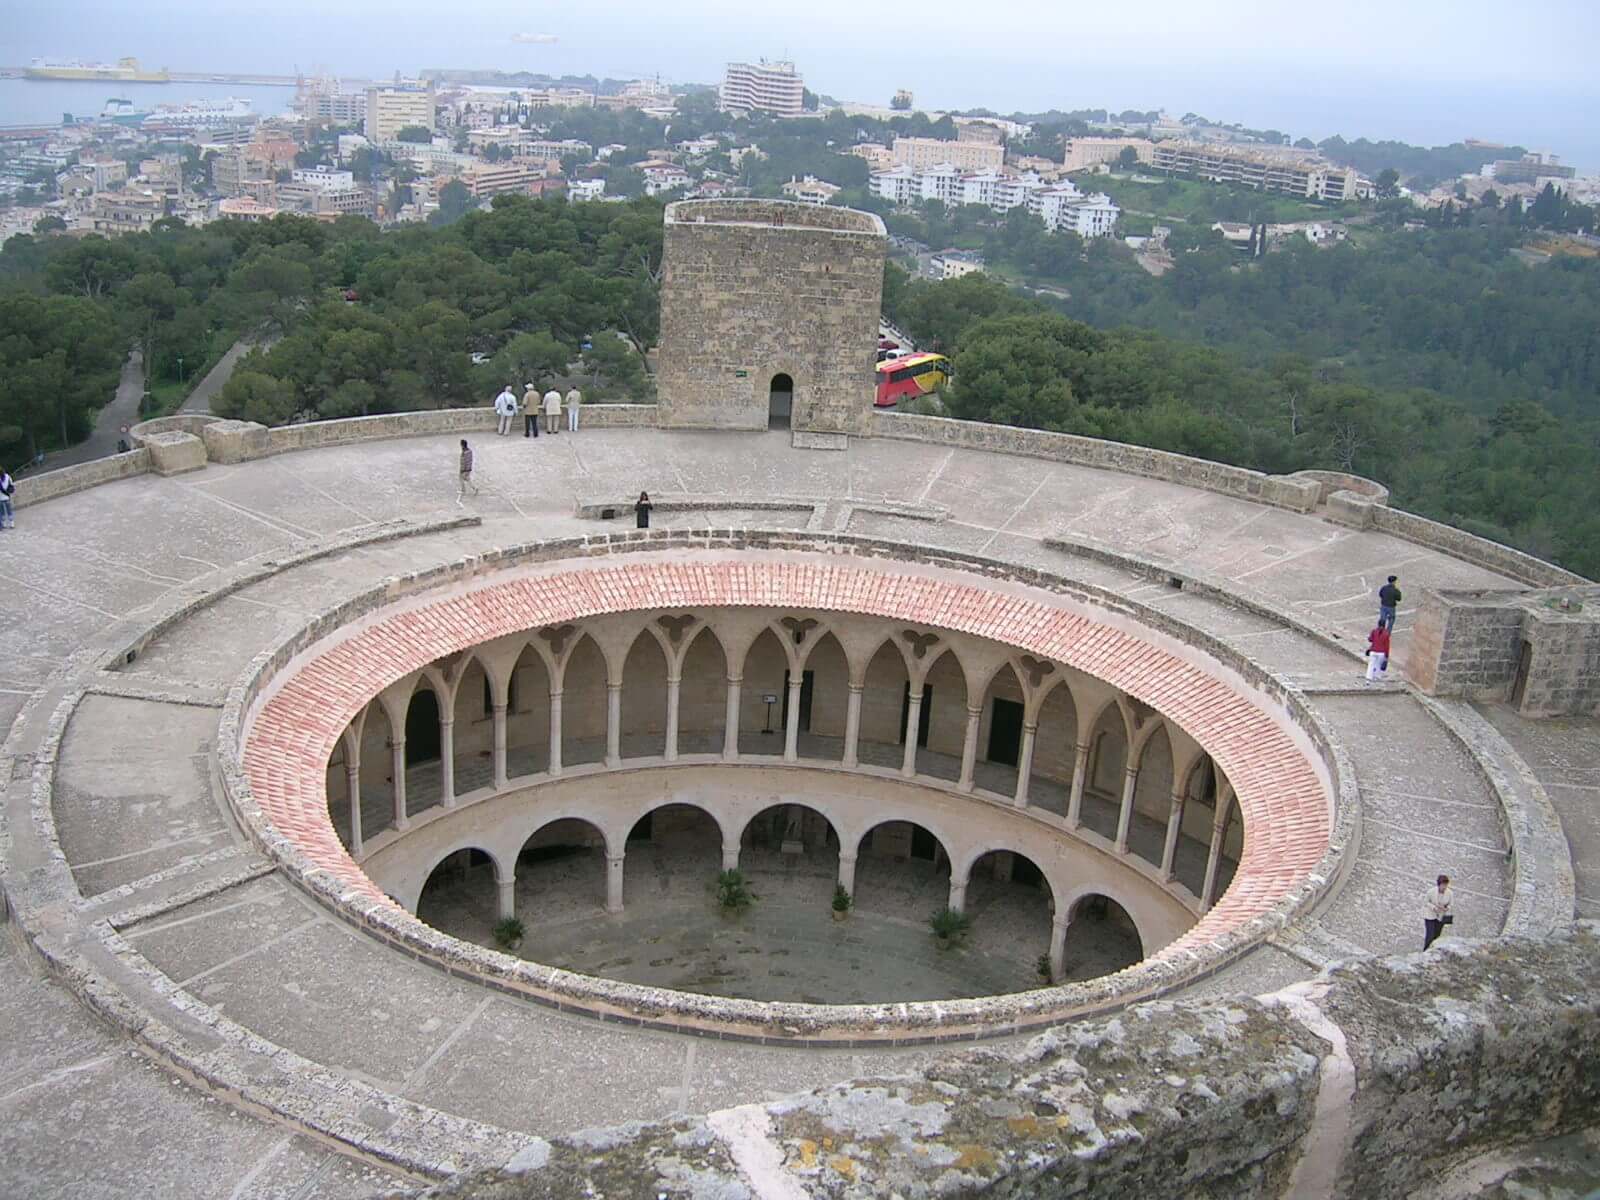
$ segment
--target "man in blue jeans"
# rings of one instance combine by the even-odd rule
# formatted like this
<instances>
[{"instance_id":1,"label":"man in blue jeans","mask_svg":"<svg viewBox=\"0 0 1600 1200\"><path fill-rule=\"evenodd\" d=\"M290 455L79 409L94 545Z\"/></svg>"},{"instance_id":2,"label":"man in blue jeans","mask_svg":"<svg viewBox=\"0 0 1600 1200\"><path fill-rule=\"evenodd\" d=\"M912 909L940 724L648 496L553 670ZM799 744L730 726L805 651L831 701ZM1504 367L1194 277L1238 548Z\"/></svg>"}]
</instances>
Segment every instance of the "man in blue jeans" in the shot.
<instances>
[{"instance_id":1,"label":"man in blue jeans","mask_svg":"<svg viewBox=\"0 0 1600 1200\"><path fill-rule=\"evenodd\" d=\"M1403 595L1396 585L1397 576L1391 575L1384 586L1379 589L1378 596L1380 608L1378 622L1379 627L1392 630L1395 622L1397 607Z\"/></svg>"}]
</instances>

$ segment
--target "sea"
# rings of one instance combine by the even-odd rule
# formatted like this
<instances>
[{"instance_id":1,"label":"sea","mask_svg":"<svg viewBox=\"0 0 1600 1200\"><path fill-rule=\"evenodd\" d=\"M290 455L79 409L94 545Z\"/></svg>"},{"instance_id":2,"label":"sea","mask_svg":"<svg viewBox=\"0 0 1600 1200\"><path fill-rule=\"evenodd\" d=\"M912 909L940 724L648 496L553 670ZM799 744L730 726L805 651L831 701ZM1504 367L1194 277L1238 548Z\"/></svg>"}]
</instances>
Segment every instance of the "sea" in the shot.
<instances>
[{"instance_id":1,"label":"sea","mask_svg":"<svg viewBox=\"0 0 1600 1200\"><path fill-rule=\"evenodd\" d=\"M265 117L279 115L289 110L295 95L295 87L215 83L123 83L112 81L67 81L0 78L0 126L61 124L66 115L77 118L98 116L109 98L128 99L139 109L152 109L159 104L178 104L203 100L250 99L254 114Z\"/></svg>"}]
</instances>

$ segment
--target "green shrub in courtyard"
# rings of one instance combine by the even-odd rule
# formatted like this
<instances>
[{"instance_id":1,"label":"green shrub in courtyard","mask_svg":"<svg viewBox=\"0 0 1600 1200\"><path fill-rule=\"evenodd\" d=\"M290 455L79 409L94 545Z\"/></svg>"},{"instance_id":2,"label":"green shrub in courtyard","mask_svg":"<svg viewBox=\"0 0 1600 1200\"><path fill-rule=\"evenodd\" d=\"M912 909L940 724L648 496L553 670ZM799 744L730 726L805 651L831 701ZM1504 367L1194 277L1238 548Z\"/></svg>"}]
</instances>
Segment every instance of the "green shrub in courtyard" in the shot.
<instances>
[{"instance_id":1,"label":"green shrub in courtyard","mask_svg":"<svg viewBox=\"0 0 1600 1200\"><path fill-rule=\"evenodd\" d=\"M520 942L526 930L523 922L519 917L511 916L499 920L493 928L493 936L496 943L503 949L508 949Z\"/></svg>"},{"instance_id":2,"label":"green shrub in courtyard","mask_svg":"<svg viewBox=\"0 0 1600 1200\"><path fill-rule=\"evenodd\" d=\"M946 907L936 912L930 918L930 926L937 937L943 940L954 940L963 935L970 926L970 918L965 914Z\"/></svg>"},{"instance_id":3,"label":"green shrub in courtyard","mask_svg":"<svg viewBox=\"0 0 1600 1200\"><path fill-rule=\"evenodd\" d=\"M836 884L833 895L831 905L832 909L837 912L847 912L852 906L854 900L842 884Z\"/></svg>"},{"instance_id":4,"label":"green shrub in courtyard","mask_svg":"<svg viewBox=\"0 0 1600 1200\"><path fill-rule=\"evenodd\" d=\"M754 898L749 890L742 870L732 869L720 872L717 878L717 895L719 904L724 910L735 911L740 910L748 906Z\"/></svg>"}]
</instances>

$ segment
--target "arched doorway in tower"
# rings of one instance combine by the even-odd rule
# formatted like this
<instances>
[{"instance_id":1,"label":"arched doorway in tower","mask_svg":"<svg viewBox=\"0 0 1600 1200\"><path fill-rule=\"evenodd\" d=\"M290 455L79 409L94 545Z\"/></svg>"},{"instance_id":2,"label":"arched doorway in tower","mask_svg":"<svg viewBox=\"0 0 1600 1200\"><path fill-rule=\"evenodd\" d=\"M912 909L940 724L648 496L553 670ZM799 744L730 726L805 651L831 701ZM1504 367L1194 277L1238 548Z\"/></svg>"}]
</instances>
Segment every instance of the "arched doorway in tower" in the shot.
<instances>
[{"instance_id":1,"label":"arched doorway in tower","mask_svg":"<svg viewBox=\"0 0 1600 1200\"><path fill-rule=\"evenodd\" d=\"M769 429L789 429L791 422L794 386L791 375L779 372L773 376L769 388Z\"/></svg>"}]
</instances>

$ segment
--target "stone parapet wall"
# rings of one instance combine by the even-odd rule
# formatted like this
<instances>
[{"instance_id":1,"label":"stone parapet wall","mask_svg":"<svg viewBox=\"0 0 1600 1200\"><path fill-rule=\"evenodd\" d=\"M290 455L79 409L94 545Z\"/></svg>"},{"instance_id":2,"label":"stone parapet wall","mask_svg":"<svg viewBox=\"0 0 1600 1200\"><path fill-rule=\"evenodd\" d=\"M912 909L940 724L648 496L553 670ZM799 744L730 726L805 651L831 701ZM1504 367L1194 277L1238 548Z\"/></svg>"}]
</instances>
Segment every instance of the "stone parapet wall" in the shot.
<instances>
[{"instance_id":1,"label":"stone parapet wall","mask_svg":"<svg viewBox=\"0 0 1600 1200\"><path fill-rule=\"evenodd\" d=\"M894 412L875 412L870 427L871 435L1016 454L1153 478L1303 512L1311 512L1320 501L1321 485L1317 480L1288 476L1272 476L1248 469L1118 442L1016 427Z\"/></svg>"},{"instance_id":2,"label":"stone parapet wall","mask_svg":"<svg viewBox=\"0 0 1600 1200\"><path fill-rule=\"evenodd\" d=\"M416 1193L421 1196L540 1200L587 1195L678 1195L680 1181L694 1179L694 1194L788 1198L1092 1195L1109 1198L1200 1196L1261 1200L1293 1196L1383 1200L1412 1196L1461 1163L1593 1127L1600 1101L1600 927L1589 922L1549 938L1473 943L1445 939L1430 953L1357 961L1332 968L1313 981L1256 999L1142 1004L1120 1015L1056 1028L1015 1051L959 1054L913 1075L860 1080L777 1101L666 1122L558 1137L513 1170L484 1172Z\"/></svg>"},{"instance_id":3,"label":"stone parapet wall","mask_svg":"<svg viewBox=\"0 0 1600 1200\"><path fill-rule=\"evenodd\" d=\"M1586 582L1582 576L1518 550L1427 518L1385 506L1372 509L1372 528L1437 550L1451 556L1506 576L1533 587L1551 587Z\"/></svg>"},{"instance_id":4,"label":"stone parapet wall","mask_svg":"<svg viewBox=\"0 0 1600 1200\"><path fill-rule=\"evenodd\" d=\"M151 469L150 451L142 446L129 452L105 457L81 464L16 479L14 500L19 508L73 494L106 483L146 473Z\"/></svg>"}]
</instances>

